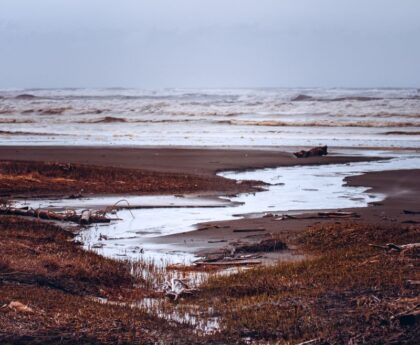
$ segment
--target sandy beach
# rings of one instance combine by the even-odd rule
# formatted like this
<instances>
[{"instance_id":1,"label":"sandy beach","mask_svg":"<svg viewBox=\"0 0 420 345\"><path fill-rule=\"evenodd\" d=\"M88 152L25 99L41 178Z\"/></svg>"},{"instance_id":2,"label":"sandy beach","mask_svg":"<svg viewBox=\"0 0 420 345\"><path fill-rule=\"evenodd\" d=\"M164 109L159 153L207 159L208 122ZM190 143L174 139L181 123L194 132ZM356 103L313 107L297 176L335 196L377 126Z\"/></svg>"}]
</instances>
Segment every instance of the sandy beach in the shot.
<instances>
[{"instance_id":1,"label":"sandy beach","mask_svg":"<svg viewBox=\"0 0 420 345\"><path fill-rule=\"evenodd\" d=\"M420 1L266 1L130 1L22 1L0 0L0 46L5 47L0 59L0 345L419 345L420 335L420 48L418 44Z\"/></svg>"},{"instance_id":2,"label":"sandy beach","mask_svg":"<svg viewBox=\"0 0 420 345\"><path fill-rule=\"evenodd\" d=\"M373 161L384 158L361 156L341 156L332 154L324 157L312 157L304 159L296 159L291 152L237 149L233 150L223 149L155 148L65 147L0 147L0 161L67 163L127 169L127 172L134 171L153 172L156 186L153 190L146 186L128 186L122 189L105 186L93 193L86 190L87 195L94 194L164 194L189 193L211 195L226 195L252 191L253 184L237 184L226 179L216 176L217 172L227 170L243 170L280 167L337 164L345 164L353 162ZM387 196L384 201L364 208L350 209L345 211L356 212L361 216L355 221L380 222L385 224L408 221L415 216L404 214L403 209L414 209L418 200L417 193L420 187L417 177L419 170L405 170L372 173L351 177L345 180L349 186L363 186L371 188L372 192L382 193ZM278 221L275 217L264 217L250 218L246 217L234 221L203 224L199 230L152 239L156 243L168 243L182 246L187 240L188 244L187 252L199 247L201 251L226 246L225 242L218 242L218 240L235 241L248 237L249 241L249 234L233 232L233 228L265 228L267 233L280 233L298 231L315 222L331 221L307 219ZM187 176L188 183L177 185L178 176ZM21 196L40 197L33 190ZM78 191L77 187L73 186L73 193ZM67 187L66 192L71 194L72 190ZM56 192L60 196L60 185Z\"/></svg>"},{"instance_id":3,"label":"sandy beach","mask_svg":"<svg viewBox=\"0 0 420 345\"><path fill-rule=\"evenodd\" d=\"M187 338L189 343L207 343L219 338L221 343L242 343L247 327L256 328L255 338L277 339L278 322L288 322L285 315L276 317L273 324L263 330L254 322L242 320L230 308L243 304L253 308L237 289L244 289L244 296L254 296L254 286L260 286L261 291L272 289L270 303L276 303L278 282L268 282L312 262L317 267L308 272L308 279L324 272L322 260L336 260L331 249L342 250L339 243L331 242L346 239L352 254L338 254L347 261L334 267L337 276L346 275L344 267L357 265L358 251L368 244L363 236L375 236L374 245L384 245L384 241L399 242L402 235L408 242L416 238L420 219L418 194L420 189L418 178L420 169L371 172L345 178L345 185L366 187L364 194L384 195L383 200L364 207L293 212L270 211L238 217L232 220L205 222L188 231L162 236L114 239L115 243L128 241L142 245L145 249L159 247L162 253L176 249L178 257L203 257L204 265L171 265L162 267L146 260L122 261L118 257L105 258L101 249L81 247L79 232L91 231L87 228L53 226L49 220L40 221L25 217L2 216L0 226L5 236L3 252L7 256L0 272L6 284L0 290L0 297L5 301L12 299L26 303L9 308L25 308L18 324L25 328L32 317L42 328L44 343L56 343L57 326L48 319L57 313L58 306L66 302L64 328L69 332L72 324L86 323L84 316L75 316L74 309L84 303L94 316L80 335L64 334L66 341L80 341L85 337L103 337L105 344L122 340L126 333L113 334L98 324L113 322L112 312L120 315L122 325L134 324L124 305L152 299L155 306L140 307L135 313L139 325L133 327L146 333L138 338L155 343L157 338L168 337L171 343L177 337ZM81 201L104 196L128 197L132 195L155 196L175 195L188 196L214 197L259 194L273 187L265 182L228 179L219 173L227 170L250 171L257 169L288 169L296 167L299 179L299 171L311 167L344 167L354 164L375 164L388 161L391 155L336 156L333 148L328 156L297 159L291 152L235 149L67 147L4 147L0 149L0 182L2 199L56 198L52 200L85 197ZM180 275L195 280L202 274L210 275L193 300L205 312L209 298L224 321L235 326L226 326L221 333L213 329L214 315L195 317L205 324L187 322L187 327L170 328L173 312L179 320L188 317L177 309L177 304L168 303L159 287L166 280ZM6 332L3 337L7 344L24 336L34 342L41 336L39 331L18 331L6 311L0 318ZM221 278L218 272L229 272L229 267L245 267L248 262L255 265L256 282L247 284L247 271ZM393 261L388 263L389 271L412 280L417 277ZM364 277L351 291L362 299L366 295L362 287L369 279L359 268L353 272ZM379 266L370 272L381 276L382 284L396 286ZM164 319L149 320L145 331L145 321L151 312L163 315L161 310L170 310ZM265 307L257 312L251 310L246 315L252 319L266 315ZM341 342L344 336L333 327L328 336ZM341 285L323 278L331 291L341 291ZM349 317L345 329L350 330L362 327ZM417 331L411 327L404 336L408 344ZM363 260L375 260L376 250L370 249ZM297 339L307 338L315 333L307 328ZM399 296L413 296L415 289L399 292ZM189 297L180 302L185 310L190 310ZM325 297L328 308L337 309L330 297ZM412 306L412 302L399 306L392 304L399 311ZM314 303L314 297L306 296L302 305ZM290 298L303 298L298 287ZM109 302L103 305L91 300L92 296ZM133 267L140 272L149 272L146 276L133 274ZM350 300L343 309L349 314L352 308ZM389 301L393 304L390 292L383 290ZM224 303L228 303L230 312L222 311ZM98 239L108 243L102 231ZM30 286L29 295L25 294L23 286ZM273 276L272 270L287 270ZM112 280L105 271L115 271ZM325 312L322 306L313 317ZM66 255L56 256L55 249ZM165 224L165 219L157 219L158 223ZM378 307L378 316L385 307ZM198 209L205 213L212 209ZM23 238L20 231L27 231ZM51 297L58 302L51 304ZM33 264L28 266L29 257ZM159 218L159 212L153 214Z\"/></svg>"}]
</instances>

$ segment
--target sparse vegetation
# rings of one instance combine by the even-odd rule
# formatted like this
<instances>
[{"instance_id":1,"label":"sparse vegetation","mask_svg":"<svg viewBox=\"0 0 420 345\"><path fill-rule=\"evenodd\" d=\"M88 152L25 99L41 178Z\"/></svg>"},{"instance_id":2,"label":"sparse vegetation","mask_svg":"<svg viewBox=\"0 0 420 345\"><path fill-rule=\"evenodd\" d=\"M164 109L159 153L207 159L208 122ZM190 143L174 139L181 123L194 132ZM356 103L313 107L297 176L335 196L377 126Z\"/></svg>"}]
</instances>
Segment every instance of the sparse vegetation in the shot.
<instances>
[{"instance_id":1,"label":"sparse vegetation","mask_svg":"<svg viewBox=\"0 0 420 345\"><path fill-rule=\"evenodd\" d=\"M45 222L12 217L0 216L0 344L154 344L167 337L176 339L182 333L185 339L192 329L187 323L183 325L171 323L141 309L118 303L139 300L145 296L153 296L154 292L149 289L151 284L137 275L131 275L132 263L108 259L84 250L73 241L73 234L57 226ZM14 300L28 306L34 312L26 313L12 310L6 306ZM102 304L91 299L98 296L119 302L111 304Z\"/></svg>"},{"instance_id":2,"label":"sparse vegetation","mask_svg":"<svg viewBox=\"0 0 420 345\"><path fill-rule=\"evenodd\" d=\"M124 193L128 194L139 193L143 194L184 193L212 191L227 191L232 193L255 190L253 186L256 182L248 181L238 184L235 181L216 176L208 177L176 173L167 173L109 167L100 167L74 164L6 161L1 161L0 166L0 197L36 196L63 196L63 194L74 195L96 193L111 194Z\"/></svg>"},{"instance_id":3,"label":"sparse vegetation","mask_svg":"<svg viewBox=\"0 0 420 345\"><path fill-rule=\"evenodd\" d=\"M419 309L420 253L418 247L396 252L383 244L392 243L399 245L420 242L420 229L419 225L391 226L356 223L320 223L286 238L274 237L237 246L238 253L268 252L298 247L308 257L304 260L235 271L225 275L213 267L189 267L183 266L157 267L151 262L130 262L111 260L82 249L74 240L74 233L50 223L7 216L0 216L0 343L11 344L291 344L319 338L314 344L415 344L420 335L419 321L401 324L398 314ZM0 164L0 195L57 195L82 193L150 193L205 190L217 190L221 183L234 190L251 188L252 182L238 185L233 181L177 174L158 174L144 171L50 163L4 162ZM187 298L171 302L163 299L157 288L172 277L189 278L202 284L199 290ZM17 301L28 307L28 312L20 312L9 307L11 301ZM203 332L207 321L213 323L217 324L210 333ZM108 302L99 304L98 297Z\"/></svg>"},{"instance_id":4,"label":"sparse vegetation","mask_svg":"<svg viewBox=\"0 0 420 345\"><path fill-rule=\"evenodd\" d=\"M387 253L368 246L369 242L380 243L392 242L401 244L419 241L420 229L415 227L388 227L354 224L331 224L312 227L296 239L305 251L314 255L311 259L293 263L281 263L271 267L253 269L229 276L218 276L210 279L201 290L198 304L213 304L214 313L221 316L221 336L233 343L243 343L245 338L257 342L283 344L294 344L302 341L320 338L324 344L415 344L420 334L419 324L406 328L402 327L394 316L401 312L418 307L419 301L419 285L409 285L408 281L419 281L420 252L416 249L403 256L397 253Z\"/></svg>"}]
</instances>

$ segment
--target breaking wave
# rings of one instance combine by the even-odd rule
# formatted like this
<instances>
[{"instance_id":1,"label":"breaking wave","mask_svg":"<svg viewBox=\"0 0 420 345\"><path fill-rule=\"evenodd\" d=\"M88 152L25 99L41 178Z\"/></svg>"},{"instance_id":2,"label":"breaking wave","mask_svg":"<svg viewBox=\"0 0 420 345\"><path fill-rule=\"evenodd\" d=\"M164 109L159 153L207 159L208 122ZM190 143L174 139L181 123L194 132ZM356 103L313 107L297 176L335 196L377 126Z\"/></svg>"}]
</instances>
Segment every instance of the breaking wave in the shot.
<instances>
[{"instance_id":1,"label":"breaking wave","mask_svg":"<svg viewBox=\"0 0 420 345\"><path fill-rule=\"evenodd\" d=\"M299 94L291 99L292 102L315 101L318 102L334 102L353 101L360 102L377 101L390 99L393 100L420 100L420 96L414 95L416 96L402 97L380 97L358 96L350 96L330 98L326 98L314 97L309 95L303 94Z\"/></svg>"},{"instance_id":2,"label":"breaking wave","mask_svg":"<svg viewBox=\"0 0 420 345\"><path fill-rule=\"evenodd\" d=\"M243 126L261 126L284 127L374 127L378 128L387 127L420 127L420 122L386 122L364 121L318 121L296 122L274 121L253 121L231 120L222 120L217 123L224 124Z\"/></svg>"}]
</instances>

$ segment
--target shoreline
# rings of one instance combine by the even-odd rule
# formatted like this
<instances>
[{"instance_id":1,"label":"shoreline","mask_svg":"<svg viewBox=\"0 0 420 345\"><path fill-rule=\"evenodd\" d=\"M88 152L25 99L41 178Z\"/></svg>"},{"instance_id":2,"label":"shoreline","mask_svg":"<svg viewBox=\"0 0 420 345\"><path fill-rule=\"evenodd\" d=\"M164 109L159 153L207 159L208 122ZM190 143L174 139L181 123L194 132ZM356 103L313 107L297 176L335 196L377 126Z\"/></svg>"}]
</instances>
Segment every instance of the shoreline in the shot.
<instances>
[{"instance_id":1,"label":"shoreline","mask_svg":"<svg viewBox=\"0 0 420 345\"><path fill-rule=\"evenodd\" d=\"M313 157L302 159L295 158L292 154L293 151L240 149L163 147L149 148L114 147L96 147L82 146L78 147L66 146L55 147L51 146L28 147L18 146L0 146L0 160L56 162L93 165L98 166L110 166L118 168L139 169L159 172L184 173L213 176L220 171L256 169L298 165L309 165L336 164L365 161L370 161L387 158L385 157L351 156L329 155L322 157Z\"/></svg>"},{"instance_id":2,"label":"shoreline","mask_svg":"<svg viewBox=\"0 0 420 345\"><path fill-rule=\"evenodd\" d=\"M314 224L325 224L331 222L342 223L350 221L357 224L370 223L377 223L385 226L411 224L420 224L420 214L406 214L403 210L420 211L419 204L420 183L418 179L420 169L407 169L407 170L372 172L346 178L345 183L350 186L361 186L370 188L365 192L381 193L385 195L384 201L377 203L372 203L365 207L345 208L338 210L357 214L357 217L349 218L333 217L324 219L317 216L319 211L338 211L334 209L310 211L306 210L280 213L297 215L305 215L300 219L289 219L281 220L277 217L270 216L246 217L233 220L220 221L198 224L198 230L159 237L149 240L153 243L166 244L180 247L188 243L189 252L199 255L209 255L224 249L227 245L248 244L272 235L282 237L286 242ZM293 250L291 251L282 251L274 255L269 255L264 258L271 262L278 260L293 260ZM259 232L239 233L233 231L238 228L265 229L263 233ZM299 254L295 259L300 259Z\"/></svg>"},{"instance_id":3,"label":"shoreline","mask_svg":"<svg viewBox=\"0 0 420 345\"><path fill-rule=\"evenodd\" d=\"M171 179L180 174L189 174L188 176L207 179L204 187L198 183L196 192L183 188L171 190L170 184L164 191L147 191L140 189L128 191L126 187L120 194L156 195L182 193L192 193L196 195L232 195L245 192L258 191L251 183L240 184L216 175L218 171L235 170L251 170L265 168L333 164L346 164L352 162L375 161L379 159L388 159L388 157L344 156L333 155L300 159L295 158L291 153L280 151L205 149L167 148L133 148L49 147L37 148L7 147L2 146L0 150L0 160L17 161L54 162L79 164L83 167L87 163L100 169L112 167L126 172L139 171L162 175L163 179ZM314 219L306 219L278 221L275 217L247 217L231 220L197 224L197 230L150 238L142 238L143 243L163 245L200 256L223 250L231 244L251 243L263 239L264 235L271 234L282 236L286 239L314 223ZM388 206L388 196L382 206L347 209L345 211L361 213L361 219L368 221L383 221L374 214L395 208L402 200L397 200ZM266 259L271 262L281 259L290 260L292 251L284 251L273 255L266 255ZM263 234L232 232L236 228L261 228L265 229ZM352 182L354 186L369 186L369 182L381 180L365 178L356 175L357 182ZM388 179L382 184L389 184L399 172L387 172ZM295 213L311 214L310 210ZM414 183L411 188L419 189L418 184ZM320 219L321 223L332 219ZM95 196L99 193L92 193L87 196ZM55 196L60 196L58 189ZM406 217L395 216L404 220ZM161 183L157 180L153 183Z\"/></svg>"},{"instance_id":4,"label":"shoreline","mask_svg":"<svg viewBox=\"0 0 420 345\"><path fill-rule=\"evenodd\" d=\"M107 258L80 247L80 243L69 241L70 233L58 240L54 238L65 231L48 223L16 217L0 217L7 257L0 261L0 274L6 277L7 283L0 286L0 298L4 304L0 313L0 321L6 333L0 332L0 338L9 343L26 339L51 344L61 341L76 343L89 339L103 344L130 343L133 337L153 344L166 338L169 343L222 343L243 344L245 339L261 340L286 338L296 343L313 339L330 339L332 343L347 343L351 334L362 334L377 339L393 337L415 339L416 328L404 326L398 316L415 308L417 285L406 285L418 279L412 267L418 263L416 251L407 255L390 253L368 246L370 242L379 245L394 243L401 245L417 242L420 214L406 214L403 210L418 211L419 169L367 173L345 179L346 184L370 186L372 191L388 194L384 201L366 207L350 209L358 214L359 218L291 219L279 220L275 217L246 218L200 225L200 230L152 239L179 244L195 252L201 245L209 253L230 244L256 243L266 238L265 233L288 247L284 250L263 252L260 260L271 265L260 265L250 270L230 271L237 274L211 274L210 267L166 267L166 273L147 262L139 262L134 274L129 262ZM133 153L119 157L120 151L116 150L96 161L102 164L111 163L141 166L140 162L166 170L164 177L174 176L182 169L198 166L218 155L227 153L222 150L209 153L195 150L195 161L186 163L188 150L182 160L179 156L170 161L153 162L150 150L148 159L132 162ZM216 173L215 166L225 164L240 166L270 163L270 159L287 164L305 165L306 159L293 159L284 154L265 153L265 157L248 156L245 164L241 159L244 151L229 154L234 162L222 158L195 177L212 180ZM173 302L169 301L159 287L163 281L175 276L186 278L209 274L193 293ZM345 164L354 158L329 156L309 160L308 165L338 162ZM380 326L365 326L367 313L380 321ZM264 228L266 232L233 232L233 228ZM216 322L214 332L204 333L200 321L205 325ZM48 150L37 154L38 163L49 154ZM28 150L16 158L28 158L33 151ZM357 161L374 161L373 157L356 157ZM361 300L370 302L359 304L355 313L354 302ZM337 318L345 320L338 329L335 325ZM302 332L296 333L296 322L302 325ZM86 160L73 152L72 159ZM132 308L143 300L145 307ZM153 307L147 306L149 300L158 303ZM321 326L314 329L312 319ZM111 303L99 303L102 298ZM146 277L138 273L148 271ZM77 326L81 333L73 332ZM389 322L393 327L383 327ZM297 301L302 308L296 308ZM59 248L51 251L52 246Z\"/></svg>"}]
</instances>

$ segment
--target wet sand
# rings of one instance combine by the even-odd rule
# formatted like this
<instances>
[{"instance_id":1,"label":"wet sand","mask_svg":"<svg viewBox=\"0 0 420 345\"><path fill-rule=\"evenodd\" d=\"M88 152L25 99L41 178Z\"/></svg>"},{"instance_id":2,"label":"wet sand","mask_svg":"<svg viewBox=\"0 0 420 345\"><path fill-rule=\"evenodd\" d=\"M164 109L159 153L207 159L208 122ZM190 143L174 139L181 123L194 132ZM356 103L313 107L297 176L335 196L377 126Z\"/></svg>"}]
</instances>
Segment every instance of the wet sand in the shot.
<instances>
[{"instance_id":1,"label":"wet sand","mask_svg":"<svg viewBox=\"0 0 420 345\"><path fill-rule=\"evenodd\" d=\"M361 186L370 187L371 192L386 194L386 199L379 203L372 203L368 207L345 209L346 212L355 212L360 217L322 219L316 217L317 213L306 212L305 216L315 216L310 219L289 219L281 220L277 217L244 218L231 221L213 222L206 224L201 224L196 231L182 233L154 239L155 242L188 247L190 251L203 255L219 251L229 247L244 243L259 241L272 234L283 237L286 243L307 228L318 223L359 223L387 225L401 225L420 224L420 214L410 214L403 211L420 212L420 170L402 170L398 171L369 172L363 175L347 178L346 183L351 186ZM277 259L288 260L299 258L293 251L284 251L264 256L267 260ZM265 231L234 232L235 229L265 229Z\"/></svg>"},{"instance_id":2,"label":"wet sand","mask_svg":"<svg viewBox=\"0 0 420 345\"><path fill-rule=\"evenodd\" d=\"M175 148L141 148L119 147L112 148L106 147L70 147L48 146L33 147L11 146L0 146L0 160L8 160L56 162L139 169L159 172L182 173L213 176L217 172L223 170L239 170L299 165L312 165L344 163L375 160L375 157L351 157L334 155L333 150L329 156L302 159L296 159L291 152L286 152L270 150L234 149Z\"/></svg>"}]
</instances>

